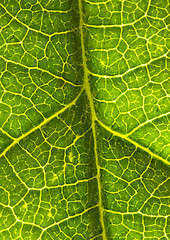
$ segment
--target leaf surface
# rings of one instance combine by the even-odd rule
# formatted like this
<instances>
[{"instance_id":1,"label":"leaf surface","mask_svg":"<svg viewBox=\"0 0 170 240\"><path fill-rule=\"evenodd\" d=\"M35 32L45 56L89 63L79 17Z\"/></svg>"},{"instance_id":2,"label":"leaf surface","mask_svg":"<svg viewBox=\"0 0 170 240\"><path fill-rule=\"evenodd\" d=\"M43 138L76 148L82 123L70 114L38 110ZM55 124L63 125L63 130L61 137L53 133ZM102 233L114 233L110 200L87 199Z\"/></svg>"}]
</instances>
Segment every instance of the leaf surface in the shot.
<instances>
[{"instance_id":1,"label":"leaf surface","mask_svg":"<svg viewBox=\"0 0 170 240\"><path fill-rule=\"evenodd\" d=\"M170 44L169 35L169 14L170 6L168 0L154 0L150 1L86 0L38 0L2 0L0 4L0 166L0 239L58 240L123 240L158 239L165 240L170 238L169 220L170 210L169 194L170 190L169 166L170 156L169 132L170 122L169 48Z\"/></svg>"}]
</instances>

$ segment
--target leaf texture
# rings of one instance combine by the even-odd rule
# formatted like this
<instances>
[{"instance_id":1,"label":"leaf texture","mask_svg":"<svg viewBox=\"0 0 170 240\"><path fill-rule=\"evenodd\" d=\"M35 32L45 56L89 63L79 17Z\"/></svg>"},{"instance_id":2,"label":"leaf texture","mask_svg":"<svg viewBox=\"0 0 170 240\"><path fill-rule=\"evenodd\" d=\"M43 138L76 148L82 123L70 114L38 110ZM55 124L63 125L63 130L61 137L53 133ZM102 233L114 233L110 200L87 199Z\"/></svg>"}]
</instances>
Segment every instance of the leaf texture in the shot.
<instances>
[{"instance_id":1,"label":"leaf texture","mask_svg":"<svg viewBox=\"0 0 170 240\"><path fill-rule=\"evenodd\" d=\"M170 158L170 114L169 54L170 38L169 28L170 20L170 7L169 0L106 0L1 0L0 5L0 194L0 239L5 240L70 240L159 240L170 240L170 226L169 222L170 208L170 180L169 174Z\"/></svg>"}]
</instances>

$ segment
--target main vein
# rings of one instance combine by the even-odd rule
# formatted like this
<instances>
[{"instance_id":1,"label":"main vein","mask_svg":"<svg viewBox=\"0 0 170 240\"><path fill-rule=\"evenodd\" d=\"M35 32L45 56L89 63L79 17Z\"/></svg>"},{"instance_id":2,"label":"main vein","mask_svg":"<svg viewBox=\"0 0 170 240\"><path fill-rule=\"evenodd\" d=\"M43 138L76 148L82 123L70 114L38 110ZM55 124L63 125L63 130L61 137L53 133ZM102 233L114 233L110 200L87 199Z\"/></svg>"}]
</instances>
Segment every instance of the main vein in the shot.
<instances>
[{"instance_id":1,"label":"main vein","mask_svg":"<svg viewBox=\"0 0 170 240\"><path fill-rule=\"evenodd\" d=\"M91 112L92 130L94 141L94 150L96 162L97 174L98 187L99 195L99 202L100 220L103 232L103 240L107 240L105 227L103 217L104 213L104 209L102 203L101 183L100 180L100 168L98 156L97 151L97 140L95 126L96 115L94 106L93 97L91 92L90 87L88 76L89 74L86 61L85 48L84 40L83 25L83 11L82 0L78 0L79 5L80 21L80 31L81 39L82 57L84 73L84 88L86 92L89 101Z\"/></svg>"}]
</instances>

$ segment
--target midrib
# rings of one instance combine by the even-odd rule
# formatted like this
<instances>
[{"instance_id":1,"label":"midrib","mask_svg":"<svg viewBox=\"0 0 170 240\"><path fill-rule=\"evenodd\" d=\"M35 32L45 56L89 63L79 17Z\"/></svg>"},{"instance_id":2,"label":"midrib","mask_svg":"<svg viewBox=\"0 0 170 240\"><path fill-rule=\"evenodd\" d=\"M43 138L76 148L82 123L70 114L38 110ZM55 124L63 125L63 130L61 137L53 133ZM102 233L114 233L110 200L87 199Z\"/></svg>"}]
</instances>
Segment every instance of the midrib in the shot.
<instances>
[{"instance_id":1,"label":"midrib","mask_svg":"<svg viewBox=\"0 0 170 240\"><path fill-rule=\"evenodd\" d=\"M88 98L91 111L92 131L94 140L94 150L96 163L97 173L98 190L99 194L99 204L100 220L103 232L102 234L103 238L103 240L107 240L106 234L106 230L105 228L103 215L104 211L104 209L102 205L101 183L100 180L100 168L98 156L97 151L97 143L95 125L96 115L94 106L93 97L90 88L89 80L88 75L89 75L87 66L86 62L85 47L84 41L83 24L83 11L82 0L78 0L79 5L80 23L80 31L81 39L82 57L84 73L84 88Z\"/></svg>"}]
</instances>

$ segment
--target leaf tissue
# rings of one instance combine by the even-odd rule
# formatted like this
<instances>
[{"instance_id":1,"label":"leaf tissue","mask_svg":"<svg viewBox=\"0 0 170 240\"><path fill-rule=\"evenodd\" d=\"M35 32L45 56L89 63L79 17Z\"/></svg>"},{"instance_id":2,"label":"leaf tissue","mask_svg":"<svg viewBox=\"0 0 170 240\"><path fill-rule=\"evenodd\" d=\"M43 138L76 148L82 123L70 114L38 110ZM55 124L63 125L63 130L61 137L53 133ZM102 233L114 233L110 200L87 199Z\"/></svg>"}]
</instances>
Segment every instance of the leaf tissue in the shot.
<instances>
[{"instance_id":1,"label":"leaf tissue","mask_svg":"<svg viewBox=\"0 0 170 240\"><path fill-rule=\"evenodd\" d=\"M0 7L0 240L144 240L166 240L170 239L170 134L170 52L170 4L169 0L4 0L0 0Z\"/></svg>"}]
</instances>

